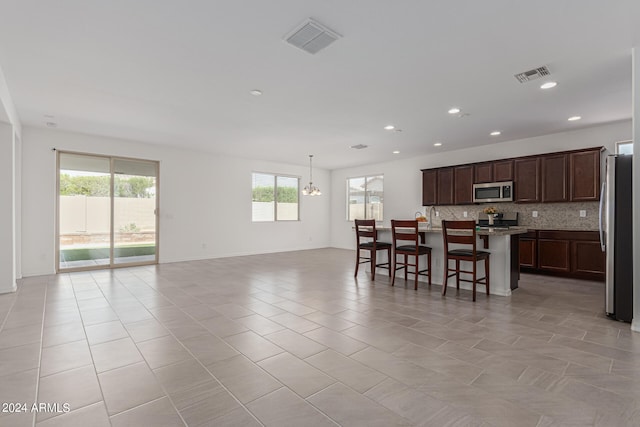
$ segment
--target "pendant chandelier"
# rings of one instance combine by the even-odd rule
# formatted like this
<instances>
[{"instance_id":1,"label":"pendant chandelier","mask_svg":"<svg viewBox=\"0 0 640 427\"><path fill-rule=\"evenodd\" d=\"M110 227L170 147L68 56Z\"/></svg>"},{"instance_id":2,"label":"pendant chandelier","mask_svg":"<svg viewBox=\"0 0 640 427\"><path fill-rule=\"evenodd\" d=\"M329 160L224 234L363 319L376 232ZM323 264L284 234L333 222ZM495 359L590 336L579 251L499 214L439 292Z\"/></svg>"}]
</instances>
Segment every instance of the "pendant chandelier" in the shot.
<instances>
[{"instance_id":1,"label":"pendant chandelier","mask_svg":"<svg viewBox=\"0 0 640 427\"><path fill-rule=\"evenodd\" d=\"M313 196L322 194L319 188L313 185L312 180L312 161L313 155L309 155L310 169L310 180L308 185L303 188L302 193L304 195L308 195Z\"/></svg>"}]
</instances>

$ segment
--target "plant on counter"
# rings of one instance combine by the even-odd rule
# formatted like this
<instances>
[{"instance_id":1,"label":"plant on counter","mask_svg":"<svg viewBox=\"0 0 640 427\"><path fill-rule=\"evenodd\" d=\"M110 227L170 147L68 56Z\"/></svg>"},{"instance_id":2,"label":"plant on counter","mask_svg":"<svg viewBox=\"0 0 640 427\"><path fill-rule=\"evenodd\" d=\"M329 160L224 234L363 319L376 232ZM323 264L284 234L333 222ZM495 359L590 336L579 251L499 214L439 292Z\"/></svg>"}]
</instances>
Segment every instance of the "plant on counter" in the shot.
<instances>
[{"instance_id":1,"label":"plant on counter","mask_svg":"<svg viewBox=\"0 0 640 427\"><path fill-rule=\"evenodd\" d=\"M492 207L485 207L483 210L484 213L486 214L493 215L498 213L497 209L495 207L491 206Z\"/></svg>"}]
</instances>

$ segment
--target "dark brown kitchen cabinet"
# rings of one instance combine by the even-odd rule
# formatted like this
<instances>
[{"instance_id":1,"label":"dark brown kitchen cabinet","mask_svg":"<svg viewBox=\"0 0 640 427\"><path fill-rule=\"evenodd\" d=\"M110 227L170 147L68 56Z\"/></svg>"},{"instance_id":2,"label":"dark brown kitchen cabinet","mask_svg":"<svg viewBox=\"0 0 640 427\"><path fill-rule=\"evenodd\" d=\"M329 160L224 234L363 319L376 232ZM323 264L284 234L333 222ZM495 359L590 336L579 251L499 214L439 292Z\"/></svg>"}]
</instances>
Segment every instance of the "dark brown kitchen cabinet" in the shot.
<instances>
[{"instance_id":1,"label":"dark brown kitchen cabinet","mask_svg":"<svg viewBox=\"0 0 640 427\"><path fill-rule=\"evenodd\" d=\"M433 169L423 169L423 206L438 205L471 204L473 199L473 183L513 181L514 186L514 203L537 203L598 201L600 197L600 185L601 147L586 149L507 159Z\"/></svg>"},{"instance_id":2,"label":"dark brown kitchen cabinet","mask_svg":"<svg viewBox=\"0 0 640 427\"><path fill-rule=\"evenodd\" d=\"M454 170L451 166L450 167L437 169L437 189L436 204L441 205L454 205Z\"/></svg>"},{"instance_id":3,"label":"dark brown kitchen cabinet","mask_svg":"<svg viewBox=\"0 0 640 427\"><path fill-rule=\"evenodd\" d=\"M537 268L537 231L530 231L525 234L520 235L519 242L519 252L520 268Z\"/></svg>"},{"instance_id":4,"label":"dark brown kitchen cabinet","mask_svg":"<svg viewBox=\"0 0 640 427\"><path fill-rule=\"evenodd\" d=\"M519 202L540 202L540 182L539 178L540 172L540 157L532 157L530 158L520 158L514 160L514 180L515 194L514 201Z\"/></svg>"},{"instance_id":5,"label":"dark brown kitchen cabinet","mask_svg":"<svg viewBox=\"0 0 640 427\"><path fill-rule=\"evenodd\" d=\"M606 260L599 241L572 241L571 253L572 255L572 273L579 274L596 278L603 276L606 270L605 266Z\"/></svg>"},{"instance_id":6,"label":"dark brown kitchen cabinet","mask_svg":"<svg viewBox=\"0 0 640 427\"><path fill-rule=\"evenodd\" d=\"M492 182L513 181L513 160L509 159L510 160L504 160L474 164L474 183L487 183Z\"/></svg>"},{"instance_id":7,"label":"dark brown kitchen cabinet","mask_svg":"<svg viewBox=\"0 0 640 427\"><path fill-rule=\"evenodd\" d=\"M600 169L601 149L595 149L586 151L569 153L569 186L570 192L569 197L571 201L598 201L600 197Z\"/></svg>"},{"instance_id":8,"label":"dark brown kitchen cabinet","mask_svg":"<svg viewBox=\"0 0 640 427\"><path fill-rule=\"evenodd\" d=\"M542 231L537 243L538 255L538 268L543 271L562 272L566 273L570 272L570 241L564 240L547 239L542 236L543 232Z\"/></svg>"},{"instance_id":9,"label":"dark brown kitchen cabinet","mask_svg":"<svg viewBox=\"0 0 640 427\"><path fill-rule=\"evenodd\" d=\"M466 165L464 166L458 166L454 168L454 202L456 205L465 204L473 204L473 190L474 170L473 165Z\"/></svg>"},{"instance_id":10,"label":"dark brown kitchen cabinet","mask_svg":"<svg viewBox=\"0 0 640 427\"><path fill-rule=\"evenodd\" d=\"M479 163L474 166L474 183L487 183L494 182L493 174L494 166L494 162L485 162L483 163Z\"/></svg>"},{"instance_id":11,"label":"dark brown kitchen cabinet","mask_svg":"<svg viewBox=\"0 0 640 427\"><path fill-rule=\"evenodd\" d=\"M541 200L543 203L552 202L565 202L568 200L567 169L567 154L554 154L540 157L541 173Z\"/></svg>"},{"instance_id":12,"label":"dark brown kitchen cabinet","mask_svg":"<svg viewBox=\"0 0 640 427\"><path fill-rule=\"evenodd\" d=\"M605 255L601 250L598 231L578 231L532 230L525 234L521 235L519 244L520 256L520 268L522 272L531 273L545 274L591 280L604 281L605 273Z\"/></svg>"},{"instance_id":13,"label":"dark brown kitchen cabinet","mask_svg":"<svg viewBox=\"0 0 640 427\"><path fill-rule=\"evenodd\" d=\"M496 182L509 181L513 181L514 177L514 164L513 160L502 160L493 162L493 181Z\"/></svg>"},{"instance_id":14,"label":"dark brown kitchen cabinet","mask_svg":"<svg viewBox=\"0 0 640 427\"><path fill-rule=\"evenodd\" d=\"M423 176L422 189L422 206L432 206L437 204L437 169L431 169L422 171Z\"/></svg>"}]
</instances>

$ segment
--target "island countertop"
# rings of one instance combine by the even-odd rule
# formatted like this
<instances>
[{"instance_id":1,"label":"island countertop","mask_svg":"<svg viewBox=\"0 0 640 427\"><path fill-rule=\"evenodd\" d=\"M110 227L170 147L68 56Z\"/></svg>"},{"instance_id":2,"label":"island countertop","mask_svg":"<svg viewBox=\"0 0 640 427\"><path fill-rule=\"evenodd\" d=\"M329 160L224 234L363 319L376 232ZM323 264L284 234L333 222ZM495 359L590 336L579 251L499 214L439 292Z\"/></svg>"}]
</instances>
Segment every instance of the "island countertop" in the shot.
<instances>
[{"instance_id":1,"label":"island countertop","mask_svg":"<svg viewBox=\"0 0 640 427\"><path fill-rule=\"evenodd\" d=\"M476 235L481 236L506 236L524 234L530 230L527 227L513 226L508 228L490 227L481 227L480 229L476 229ZM421 233L438 233L442 234L442 228L440 227L429 228L425 225L419 223L418 231ZM376 230L391 230L391 226L383 225L376 225Z\"/></svg>"}]
</instances>

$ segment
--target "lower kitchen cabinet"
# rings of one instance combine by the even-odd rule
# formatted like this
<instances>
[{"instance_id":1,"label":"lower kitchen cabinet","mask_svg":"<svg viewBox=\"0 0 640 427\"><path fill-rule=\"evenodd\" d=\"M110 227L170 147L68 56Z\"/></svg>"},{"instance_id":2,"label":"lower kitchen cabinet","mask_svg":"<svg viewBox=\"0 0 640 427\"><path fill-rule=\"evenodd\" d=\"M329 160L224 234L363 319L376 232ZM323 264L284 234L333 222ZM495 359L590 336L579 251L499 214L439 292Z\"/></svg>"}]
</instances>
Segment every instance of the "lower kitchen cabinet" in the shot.
<instances>
[{"instance_id":1,"label":"lower kitchen cabinet","mask_svg":"<svg viewBox=\"0 0 640 427\"><path fill-rule=\"evenodd\" d=\"M566 273L571 272L570 255L571 242L568 240L560 240L544 238L538 238L538 269L544 271Z\"/></svg>"},{"instance_id":2,"label":"lower kitchen cabinet","mask_svg":"<svg viewBox=\"0 0 640 427\"><path fill-rule=\"evenodd\" d=\"M519 253L520 265L521 269L524 268L536 268L537 264L537 231L529 231L529 232L520 236L519 243Z\"/></svg>"},{"instance_id":3,"label":"lower kitchen cabinet","mask_svg":"<svg viewBox=\"0 0 640 427\"><path fill-rule=\"evenodd\" d=\"M520 253L520 268L522 272L553 275L599 281L604 281L605 275L605 254L601 251L598 232L592 231L575 231L535 230L521 236L519 245Z\"/></svg>"},{"instance_id":4,"label":"lower kitchen cabinet","mask_svg":"<svg viewBox=\"0 0 640 427\"><path fill-rule=\"evenodd\" d=\"M598 280L604 280L605 268L606 264L605 255L602 251L601 246L599 241L573 241L571 249L573 271L578 274L582 274L602 278Z\"/></svg>"}]
</instances>

